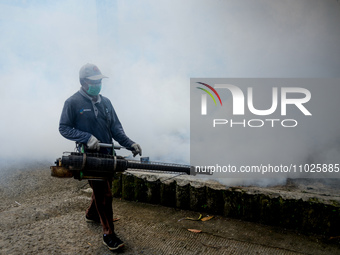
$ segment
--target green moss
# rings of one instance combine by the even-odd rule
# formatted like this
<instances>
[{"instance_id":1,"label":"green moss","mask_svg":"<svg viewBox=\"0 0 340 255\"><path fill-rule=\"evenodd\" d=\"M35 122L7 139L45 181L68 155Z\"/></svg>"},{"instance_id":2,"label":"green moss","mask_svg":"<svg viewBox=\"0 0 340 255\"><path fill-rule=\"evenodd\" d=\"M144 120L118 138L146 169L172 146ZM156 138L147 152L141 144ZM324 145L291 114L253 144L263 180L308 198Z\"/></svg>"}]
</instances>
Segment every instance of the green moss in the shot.
<instances>
[{"instance_id":1,"label":"green moss","mask_svg":"<svg viewBox=\"0 0 340 255\"><path fill-rule=\"evenodd\" d=\"M134 176L126 174L123 174L122 177L122 198L128 200L135 200L135 193L134 191L135 187L134 180Z\"/></svg>"},{"instance_id":2,"label":"green moss","mask_svg":"<svg viewBox=\"0 0 340 255\"><path fill-rule=\"evenodd\" d=\"M309 200L307 201L314 203L320 203L319 199L317 198L312 197L314 198L309 198Z\"/></svg>"},{"instance_id":3,"label":"green moss","mask_svg":"<svg viewBox=\"0 0 340 255\"><path fill-rule=\"evenodd\" d=\"M118 197L118 198L122 197L122 174L120 173L115 173L113 177L112 186L112 193L113 197Z\"/></svg>"}]
</instances>

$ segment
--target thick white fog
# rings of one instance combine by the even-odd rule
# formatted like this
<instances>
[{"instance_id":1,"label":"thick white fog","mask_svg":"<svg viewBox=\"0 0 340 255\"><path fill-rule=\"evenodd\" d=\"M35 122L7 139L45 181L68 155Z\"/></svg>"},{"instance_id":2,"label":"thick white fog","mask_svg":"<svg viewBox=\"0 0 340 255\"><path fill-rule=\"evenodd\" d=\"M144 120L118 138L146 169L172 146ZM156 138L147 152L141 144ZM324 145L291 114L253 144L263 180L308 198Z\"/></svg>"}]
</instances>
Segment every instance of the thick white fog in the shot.
<instances>
[{"instance_id":1,"label":"thick white fog","mask_svg":"<svg viewBox=\"0 0 340 255\"><path fill-rule=\"evenodd\" d=\"M73 151L74 143L63 138L58 131L58 124L64 101L80 88L78 73L81 66L87 63L95 63L108 78L103 81L102 94L111 100L128 136L142 146L144 155L149 156L150 160L189 163L190 138L189 95L190 78L219 77L229 78L260 77L286 78L291 77L315 78L339 77L340 69L340 3L335 0L253 0L223 1L217 0L161 1L151 0L145 1L101 0L19 1L1 0L0 5L0 75L2 103L0 137L0 163L20 159L53 161L65 151Z\"/></svg>"}]
</instances>

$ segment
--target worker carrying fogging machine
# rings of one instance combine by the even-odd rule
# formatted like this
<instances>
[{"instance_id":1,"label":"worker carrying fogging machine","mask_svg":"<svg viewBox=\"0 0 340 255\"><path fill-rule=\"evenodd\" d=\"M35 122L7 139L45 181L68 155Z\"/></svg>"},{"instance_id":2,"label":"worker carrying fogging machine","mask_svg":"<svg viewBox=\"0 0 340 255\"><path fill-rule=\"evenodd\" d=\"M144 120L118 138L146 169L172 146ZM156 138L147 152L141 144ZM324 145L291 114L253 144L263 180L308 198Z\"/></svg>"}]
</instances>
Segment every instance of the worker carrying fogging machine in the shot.
<instances>
[{"instance_id":1,"label":"worker carrying fogging machine","mask_svg":"<svg viewBox=\"0 0 340 255\"><path fill-rule=\"evenodd\" d=\"M103 230L103 243L109 250L116 250L123 247L124 243L116 234L114 230L112 200L112 181L113 177L116 172L122 172L128 169L138 169L164 171L190 174L191 167L187 166L170 164L147 162L146 158L141 158L143 161L134 161L116 155L114 149L119 149L122 147L116 147L112 144L113 140L118 142L122 146L132 152L133 156L142 155L142 150L140 145L128 137L125 133L122 125L110 100L106 97L100 94L102 86L102 80L109 77L103 75L97 66L93 64L87 63L80 68L79 73L79 81L81 85L80 89L66 100L62 111L59 123L59 131L62 136L67 139L77 143L77 152L65 153L62 157L57 159L55 166L51 166L52 177L72 177L79 180L88 179L89 184L92 189L91 202L85 214L85 218L86 222L90 222L101 223Z\"/></svg>"},{"instance_id":2,"label":"worker carrying fogging machine","mask_svg":"<svg viewBox=\"0 0 340 255\"><path fill-rule=\"evenodd\" d=\"M148 157L141 157L140 161L127 159L121 156L93 153L70 152L57 159L54 166L51 166L51 174L53 177L66 178L70 178L72 177L79 180L86 179L104 179L112 177L117 172L122 172L129 169L136 169L161 172L167 172L192 175L196 175L195 167L189 165L173 164L168 163L152 162L148 160ZM109 144L99 143L100 147L116 149L120 149L124 147Z\"/></svg>"}]
</instances>

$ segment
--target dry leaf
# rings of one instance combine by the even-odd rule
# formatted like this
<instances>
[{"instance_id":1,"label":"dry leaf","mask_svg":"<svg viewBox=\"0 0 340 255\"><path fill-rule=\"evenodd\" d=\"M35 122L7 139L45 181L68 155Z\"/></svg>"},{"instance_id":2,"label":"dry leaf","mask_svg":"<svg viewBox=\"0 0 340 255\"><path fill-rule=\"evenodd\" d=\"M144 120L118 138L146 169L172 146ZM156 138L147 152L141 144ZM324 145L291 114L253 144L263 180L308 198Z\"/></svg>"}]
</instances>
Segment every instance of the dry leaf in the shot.
<instances>
[{"instance_id":1,"label":"dry leaf","mask_svg":"<svg viewBox=\"0 0 340 255\"><path fill-rule=\"evenodd\" d=\"M188 229L188 231L195 233L201 233L202 231L203 230L192 229Z\"/></svg>"},{"instance_id":2,"label":"dry leaf","mask_svg":"<svg viewBox=\"0 0 340 255\"><path fill-rule=\"evenodd\" d=\"M209 216L202 218L201 221L207 221L213 218L215 216Z\"/></svg>"},{"instance_id":3,"label":"dry leaf","mask_svg":"<svg viewBox=\"0 0 340 255\"><path fill-rule=\"evenodd\" d=\"M202 218L202 214L201 213L199 217L198 218L198 219L191 218L187 217L185 219L189 220L198 221Z\"/></svg>"}]
</instances>

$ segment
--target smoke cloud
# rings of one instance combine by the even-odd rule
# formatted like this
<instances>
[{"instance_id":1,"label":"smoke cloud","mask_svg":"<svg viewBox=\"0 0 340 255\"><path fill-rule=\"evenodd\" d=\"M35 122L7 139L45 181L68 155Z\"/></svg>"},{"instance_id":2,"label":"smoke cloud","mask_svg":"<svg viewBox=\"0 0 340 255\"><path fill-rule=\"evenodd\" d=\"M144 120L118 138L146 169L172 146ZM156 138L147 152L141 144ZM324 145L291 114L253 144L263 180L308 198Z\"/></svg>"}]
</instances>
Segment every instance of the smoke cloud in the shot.
<instances>
[{"instance_id":1,"label":"smoke cloud","mask_svg":"<svg viewBox=\"0 0 340 255\"><path fill-rule=\"evenodd\" d=\"M73 151L74 143L63 138L58 131L58 124L64 101L79 89L78 73L81 66L87 63L95 63L108 78L103 81L102 94L111 100L129 137L142 145L144 156L150 156L150 160L160 160L181 163L189 163L190 138L189 117L190 77L231 77L235 78L256 77L302 77L306 78L323 77L338 77L340 65L340 40L339 21L340 3L335 0L318 1L314 0L293 1L251 0L229 1L207 0L193 1L127 1L91 0L59 1L0 1L0 28L1 36L0 77L2 93L0 165L18 158L25 160L47 160L51 162L64 151ZM329 136L324 139L334 140Z\"/></svg>"}]
</instances>

